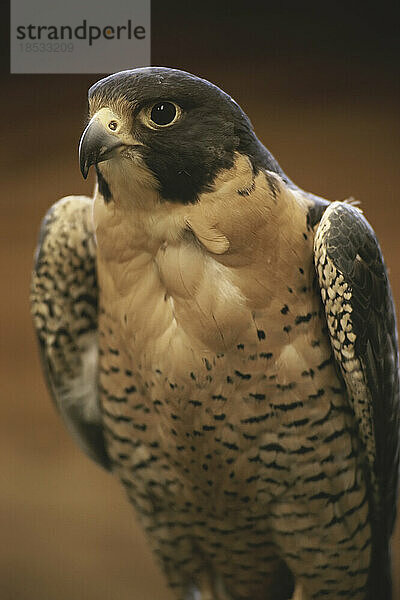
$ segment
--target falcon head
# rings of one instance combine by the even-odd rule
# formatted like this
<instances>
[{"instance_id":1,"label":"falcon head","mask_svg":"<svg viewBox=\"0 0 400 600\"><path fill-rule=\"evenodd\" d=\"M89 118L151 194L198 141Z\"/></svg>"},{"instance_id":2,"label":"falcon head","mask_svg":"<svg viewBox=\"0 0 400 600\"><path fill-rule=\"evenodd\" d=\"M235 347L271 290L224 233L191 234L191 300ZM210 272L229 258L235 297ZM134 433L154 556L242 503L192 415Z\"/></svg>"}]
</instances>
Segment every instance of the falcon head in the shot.
<instances>
[{"instance_id":1,"label":"falcon head","mask_svg":"<svg viewBox=\"0 0 400 600\"><path fill-rule=\"evenodd\" d=\"M95 165L99 181L100 190L106 201L111 198L115 182L134 180L146 181L146 185L155 187L161 199L183 203L195 203L200 193L212 189L212 184L219 171L233 167L235 152L249 157L255 172L262 167L283 174L275 160L258 139L247 116L231 97L216 86L205 80L183 71L160 67L149 67L123 71L109 76L99 81L89 89L89 122L80 140L79 152L81 172L85 178L91 165Z\"/></svg>"}]
</instances>

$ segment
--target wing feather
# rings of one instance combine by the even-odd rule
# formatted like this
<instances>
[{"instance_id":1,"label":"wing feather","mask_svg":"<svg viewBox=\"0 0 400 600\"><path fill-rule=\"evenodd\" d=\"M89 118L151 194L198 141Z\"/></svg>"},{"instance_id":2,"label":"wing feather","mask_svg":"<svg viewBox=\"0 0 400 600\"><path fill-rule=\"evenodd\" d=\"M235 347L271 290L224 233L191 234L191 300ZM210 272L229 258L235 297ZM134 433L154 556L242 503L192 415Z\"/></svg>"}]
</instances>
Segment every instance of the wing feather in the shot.
<instances>
[{"instance_id":1,"label":"wing feather","mask_svg":"<svg viewBox=\"0 0 400 600\"><path fill-rule=\"evenodd\" d=\"M398 484L399 454L399 369L397 331L394 305L383 257L375 234L359 209L349 204L334 202L326 210L316 231L314 247L314 259L331 340L335 358L347 388L349 401L356 417L360 436L366 452L366 471L370 489L370 499L373 539L373 554L371 564L371 588L381 597L390 597L389 542L394 526Z\"/></svg>"},{"instance_id":2,"label":"wing feather","mask_svg":"<svg viewBox=\"0 0 400 600\"><path fill-rule=\"evenodd\" d=\"M52 206L42 223L31 283L31 309L39 345L43 368L52 397L66 425L82 449L93 459L107 469L111 467L106 449L98 397L97 380L98 376L97 307L98 292L97 287L95 241L91 222L92 200L81 196L71 196L62 199Z\"/></svg>"}]
</instances>

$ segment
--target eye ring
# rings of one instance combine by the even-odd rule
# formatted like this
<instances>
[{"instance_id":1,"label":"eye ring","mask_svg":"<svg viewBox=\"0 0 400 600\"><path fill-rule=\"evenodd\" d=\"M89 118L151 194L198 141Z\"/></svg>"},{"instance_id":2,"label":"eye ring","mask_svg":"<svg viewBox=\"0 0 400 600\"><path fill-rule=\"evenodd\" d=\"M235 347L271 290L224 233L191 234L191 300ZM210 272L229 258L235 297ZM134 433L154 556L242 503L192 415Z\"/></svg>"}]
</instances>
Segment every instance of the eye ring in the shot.
<instances>
[{"instance_id":1,"label":"eye ring","mask_svg":"<svg viewBox=\"0 0 400 600\"><path fill-rule=\"evenodd\" d=\"M111 120L108 124L108 128L112 131L116 131L117 127L118 129L118 125L117 121L113 120Z\"/></svg>"},{"instance_id":2,"label":"eye ring","mask_svg":"<svg viewBox=\"0 0 400 600\"><path fill-rule=\"evenodd\" d=\"M175 102L164 100L156 102L147 108L143 116L143 120L146 126L156 130L172 126L181 116L182 110Z\"/></svg>"}]
</instances>

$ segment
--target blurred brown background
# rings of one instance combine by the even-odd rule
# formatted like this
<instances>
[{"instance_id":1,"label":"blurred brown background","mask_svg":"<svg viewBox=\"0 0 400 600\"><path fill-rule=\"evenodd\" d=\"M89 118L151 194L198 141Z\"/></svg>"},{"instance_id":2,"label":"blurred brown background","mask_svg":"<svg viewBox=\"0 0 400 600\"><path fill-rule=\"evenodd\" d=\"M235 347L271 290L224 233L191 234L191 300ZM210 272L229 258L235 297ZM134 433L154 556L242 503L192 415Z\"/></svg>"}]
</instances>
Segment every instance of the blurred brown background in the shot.
<instances>
[{"instance_id":1,"label":"blurred brown background","mask_svg":"<svg viewBox=\"0 0 400 600\"><path fill-rule=\"evenodd\" d=\"M0 360L1 401L0 442L0 598L6 600L169 600L169 595L118 483L83 456L71 441L51 405L40 370L29 313L28 294L31 265L39 223L47 208L57 199L68 194L91 193L95 180L82 181L78 167L77 146L85 119L87 89L99 76L10 76L4 64L0 102L2 142L0 146L1 181L0 258L2 270ZM389 267L394 295L399 308L400 288L399 129L398 45L394 15L381 2L379 13L358 4L335 3L331 10L316 3L280 3L272 8L253 1L240 8L230 3L223 6L203 0L200 7L173 1L152 3L152 63L186 69L209 79L228 91L248 113L258 134L293 180L304 188L333 200L353 196L362 201L362 208L378 234ZM397 580L400 567L400 534L395 535L395 569Z\"/></svg>"}]
</instances>

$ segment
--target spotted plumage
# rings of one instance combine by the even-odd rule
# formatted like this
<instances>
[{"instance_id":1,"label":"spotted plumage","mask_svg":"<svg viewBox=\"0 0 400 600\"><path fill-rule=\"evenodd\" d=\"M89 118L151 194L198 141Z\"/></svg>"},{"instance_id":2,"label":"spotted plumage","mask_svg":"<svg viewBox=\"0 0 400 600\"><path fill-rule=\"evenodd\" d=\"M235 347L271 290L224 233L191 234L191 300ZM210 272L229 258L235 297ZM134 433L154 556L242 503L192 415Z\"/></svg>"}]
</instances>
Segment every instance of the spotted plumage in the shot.
<instances>
[{"instance_id":1,"label":"spotted plumage","mask_svg":"<svg viewBox=\"0 0 400 600\"><path fill-rule=\"evenodd\" d=\"M359 210L348 203L330 203L296 188L255 135L247 117L230 97L216 87L187 73L157 67L123 72L99 81L89 92L90 120L81 141L80 154L83 175L94 163L99 179L94 198L68 197L54 205L43 225L32 285L33 315L52 394L68 426L86 451L121 479L177 599L232 600L374 598L383 592L390 597L389 542L394 523L398 460L398 367L395 319L389 284L376 237Z\"/></svg>"}]
</instances>

